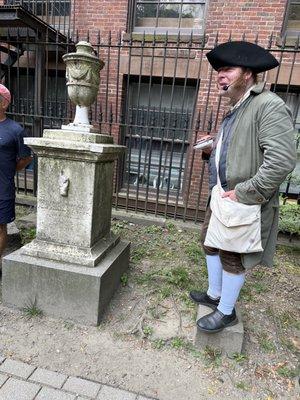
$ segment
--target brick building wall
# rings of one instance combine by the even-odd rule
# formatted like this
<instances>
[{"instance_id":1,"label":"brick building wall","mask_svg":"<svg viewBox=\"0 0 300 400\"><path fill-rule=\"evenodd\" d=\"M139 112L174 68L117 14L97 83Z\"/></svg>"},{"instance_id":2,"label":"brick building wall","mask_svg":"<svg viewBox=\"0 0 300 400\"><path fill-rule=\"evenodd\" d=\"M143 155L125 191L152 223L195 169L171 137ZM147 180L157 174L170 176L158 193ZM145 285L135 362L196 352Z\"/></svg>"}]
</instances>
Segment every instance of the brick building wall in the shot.
<instances>
[{"instance_id":1,"label":"brick building wall","mask_svg":"<svg viewBox=\"0 0 300 400\"><path fill-rule=\"evenodd\" d=\"M229 39L254 41L267 48L271 35L279 38L283 22L286 4L286 0L238 0L234 2L221 0L210 0L207 5L205 23L205 32L208 39L207 46L213 47L218 33L218 42L221 43ZM107 42L111 33L112 42L116 43L118 32L126 33L128 6L128 0L105 0L101 2L94 0L86 1L76 0L75 13L75 25L80 37L85 38L88 29L90 39L92 43L97 41L97 32L100 28L102 41ZM200 130L190 139L192 143L203 134L207 133L208 121L211 115L214 123L213 130L213 135L226 108L224 100L219 105L219 98L215 80L215 73L210 68L202 51L195 51L193 57L189 62L190 76L197 75L198 65L202 57L200 76L201 80L196 107L201 114ZM107 109L115 113L121 114L123 82L123 75L138 73L140 60L138 54L129 61L128 52L123 50L120 55L121 65L117 65L118 59L118 49L111 49L108 56L108 49L101 48L100 55L109 60L109 65L105 66L101 74L100 102L105 103L105 93L109 87L108 98L105 105L104 119L108 120ZM187 155L183 193L188 193L189 201L189 207L195 207L198 201L201 175L203 164L199 152L193 153L191 145ZM169 71L165 72L165 76L172 75L176 71L177 76L182 75L188 58L183 56L178 67L173 66L174 58L169 60L168 65ZM205 176L200 205L204 206L208 192L207 183L207 177ZM152 75L159 75L162 68L157 57ZM111 133L119 140L119 128L116 123L111 129ZM150 74L148 59L148 67L143 68L145 75ZM214 120L219 107L219 119L217 124ZM117 90L119 91L117 101L116 100ZM109 76L106 72L109 67Z\"/></svg>"},{"instance_id":2,"label":"brick building wall","mask_svg":"<svg viewBox=\"0 0 300 400\"><path fill-rule=\"evenodd\" d=\"M264 77L271 83L277 81L283 84L299 85L299 58L293 59L295 53L280 53L280 47L276 47L276 39L280 37L287 0L238 0L234 2L221 0L209 0L206 8L205 25L205 45L195 38L190 48L187 41L178 52L174 43L169 43L167 52L163 49L151 49L153 36L147 34L145 46L141 46L141 34L138 42L130 41L130 32L126 32L128 21L129 0L71 0L71 30L74 34L73 38L77 40L90 40L100 58L106 62L101 74L100 89L97 104L93 111L93 121L100 121L101 132L112 134L119 144L121 133L128 128L120 126L120 116L123 115L123 122L128 123L125 101L128 76L139 75L158 77L164 76L174 81L174 75L183 82L186 76L194 82L200 82L197 96L194 116L193 135L189 138L191 144L208 132L215 134L226 108L226 100L220 101L215 81L216 75L207 62L205 55L208 48L213 48L215 44L224 42L229 39L255 41L266 49L270 44L270 39L272 35L272 53L283 63L278 77L276 70L269 73ZM201 158L201 152L194 151L190 145L187 152L181 200L190 207L205 206L208 190L206 173L202 184L204 164ZM199 187L202 193L199 199ZM200 121L196 119L200 114ZM0 0L1 5L5 0ZM167 60L163 61L165 55Z\"/></svg>"}]
</instances>

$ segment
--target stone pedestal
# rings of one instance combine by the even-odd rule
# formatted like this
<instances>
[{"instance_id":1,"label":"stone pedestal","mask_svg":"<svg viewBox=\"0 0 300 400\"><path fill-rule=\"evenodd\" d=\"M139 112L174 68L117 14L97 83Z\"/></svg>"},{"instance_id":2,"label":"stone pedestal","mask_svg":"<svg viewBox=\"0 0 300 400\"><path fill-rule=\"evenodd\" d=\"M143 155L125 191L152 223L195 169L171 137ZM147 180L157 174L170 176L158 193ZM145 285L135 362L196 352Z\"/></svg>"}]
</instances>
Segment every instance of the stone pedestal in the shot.
<instances>
[{"instance_id":1,"label":"stone pedestal","mask_svg":"<svg viewBox=\"0 0 300 400\"><path fill-rule=\"evenodd\" d=\"M213 348L217 348L221 350L223 354L231 355L235 353L241 353L242 351L244 332L241 314L238 308L236 306L236 311L238 319L238 324L226 328L219 332L215 333L207 333L200 330L196 327L195 329L194 342L195 347L202 350L207 346ZM203 305L198 306L197 320L213 311L212 309Z\"/></svg>"},{"instance_id":2,"label":"stone pedestal","mask_svg":"<svg viewBox=\"0 0 300 400\"><path fill-rule=\"evenodd\" d=\"M33 241L19 250L5 257L3 261L3 304L22 308L35 301L37 306L46 314L66 318L93 325L98 324L105 307L119 283L122 275L129 265L129 243L122 241L110 232L113 182L114 160L126 149L122 146L114 145L112 136L69 130L45 130L42 138L27 138L26 142L38 156L37 235Z\"/></svg>"}]
</instances>

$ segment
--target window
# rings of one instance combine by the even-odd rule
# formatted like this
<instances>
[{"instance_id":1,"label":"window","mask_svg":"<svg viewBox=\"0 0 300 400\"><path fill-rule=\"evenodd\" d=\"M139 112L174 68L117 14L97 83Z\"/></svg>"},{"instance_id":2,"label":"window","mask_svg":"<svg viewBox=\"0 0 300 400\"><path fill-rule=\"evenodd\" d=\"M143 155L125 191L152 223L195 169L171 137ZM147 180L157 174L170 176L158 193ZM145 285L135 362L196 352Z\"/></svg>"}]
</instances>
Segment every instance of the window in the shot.
<instances>
[{"instance_id":1,"label":"window","mask_svg":"<svg viewBox=\"0 0 300 400\"><path fill-rule=\"evenodd\" d=\"M285 35L288 37L293 37L297 38L300 33L300 0L289 0L287 4L286 14L285 19L283 33Z\"/></svg>"},{"instance_id":2,"label":"window","mask_svg":"<svg viewBox=\"0 0 300 400\"><path fill-rule=\"evenodd\" d=\"M193 34L203 34L204 28L205 0L200 1L188 0L156 0L148 1L138 0L133 3L135 8L133 28L134 32L154 32L163 34L164 33L175 34L179 32L189 34L193 31Z\"/></svg>"},{"instance_id":3,"label":"window","mask_svg":"<svg viewBox=\"0 0 300 400\"><path fill-rule=\"evenodd\" d=\"M125 136L124 143L128 147L126 165L126 179L124 183L141 188L146 188L160 190L168 190L175 193L181 193L185 167L186 157L194 103L195 101L196 89L193 83L184 84L161 83L157 81L150 83L146 78L141 82L137 82L132 79L129 85L127 111L126 109L127 118L124 125Z\"/></svg>"}]
</instances>

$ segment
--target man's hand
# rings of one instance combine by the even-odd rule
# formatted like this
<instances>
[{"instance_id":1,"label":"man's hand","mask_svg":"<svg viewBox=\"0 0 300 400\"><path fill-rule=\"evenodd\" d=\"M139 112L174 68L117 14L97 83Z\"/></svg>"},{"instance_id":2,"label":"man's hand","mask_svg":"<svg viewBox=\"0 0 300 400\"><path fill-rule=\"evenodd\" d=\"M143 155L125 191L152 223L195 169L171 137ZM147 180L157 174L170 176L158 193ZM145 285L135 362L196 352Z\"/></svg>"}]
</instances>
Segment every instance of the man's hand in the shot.
<instances>
[{"instance_id":1,"label":"man's hand","mask_svg":"<svg viewBox=\"0 0 300 400\"><path fill-rule=\"evenodd\" d=\"M231 191L224 192L222 195L223 199L224 197L228 197L233 201L238 201L237 196L236 198L235 190L231 190Z\"/></svg>"},{"instance_id":2,"label":"man's hand","mask_svg":"<svg viewBox=\"0 0 300 400\"><path fill-rule=\"evenodd\" d=\"M208 146L201 149L203 153L207 154L205 155L210 155L213 148L213 144L209 145ZM210 135L204 135L206 136L202 136L201 139L199 139L195 144L196 146L199 142L210 139L215 139Z\"/></svg>"},{"instance_id":3,"label":"man's hand","mask_svg":"<svg viewBox=\"0 0 300 400\"><path fill-rule=\"evenodd\" d=\"M32 159L31 155L30 157L22 158L17 161L16 167L16 171L19 171L25 168L25 167L31 163Z\"/></svg>"}]
</instances>

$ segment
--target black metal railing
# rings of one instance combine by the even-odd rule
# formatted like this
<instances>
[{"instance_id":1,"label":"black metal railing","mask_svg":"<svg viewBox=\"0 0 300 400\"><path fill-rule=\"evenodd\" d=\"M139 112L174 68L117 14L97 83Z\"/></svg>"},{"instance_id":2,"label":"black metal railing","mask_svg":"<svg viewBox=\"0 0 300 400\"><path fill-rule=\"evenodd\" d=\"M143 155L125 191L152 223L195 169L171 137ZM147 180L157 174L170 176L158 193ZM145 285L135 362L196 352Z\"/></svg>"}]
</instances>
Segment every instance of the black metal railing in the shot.
<instances>
[{"instance_id":1,"label":"black metal railing","mask_svg":"<svg viewBox=\"0 0 300 400\"><path fill-rule=\"evenodd\" d=\"M190 37L183 40L165 35L163 39L154 35L147 41L145 35L140 36L102 35L98 32L81 37L74 37L72 42L46 41L33 43L25 38L9 37L9 48L14 49L21 42L23 46L23 54L18 56L14 64L4 69L5 82L13 93L13 101L9 111L12 117L27 126L33 135L41 136L44 128L57 128L73 119L74 107L68 102L64 76L65 68L61 58L63 54L74 50L74 42L89 39L99 57L106 63L101 73L101 83L97 100L90 110L90 119L100 132L112 135L116 143L125 144L128 148L125 158L118 160L115 177L114 205L129 210L142 211L168 217L196 220L201 220L208 195L206 165L192 146L198 138L207 133L215 134L227 108L223 100L218 97L214 73L205 60L205 54L219 41L218 37ZM272 37L262 44L273 53L281 64L277 69L262 77L267 79L270 89L280 94L291 107L296 128L300 130L299 101L300 78L298 72L300 61L299 46L287 47L283 44L279 47ZM25 173L18 175L17 190L24 194L36 193L36 163ZM42 54L44 59L43 67L39 66L43 73L37 74L36 61ZM291 196L299 196L299 185L289 185ZM0 68L8 54L0 52Z\"/></svg>"}]
</instances>

